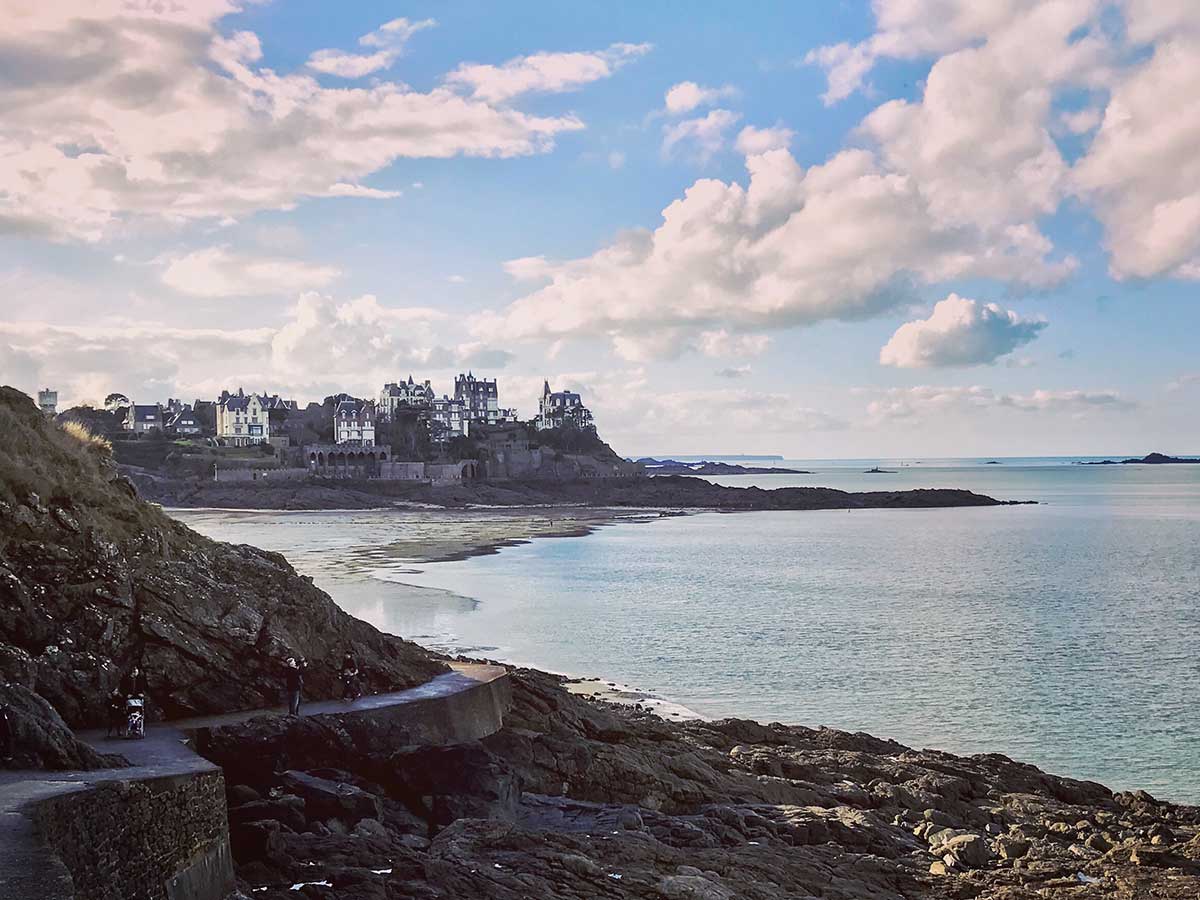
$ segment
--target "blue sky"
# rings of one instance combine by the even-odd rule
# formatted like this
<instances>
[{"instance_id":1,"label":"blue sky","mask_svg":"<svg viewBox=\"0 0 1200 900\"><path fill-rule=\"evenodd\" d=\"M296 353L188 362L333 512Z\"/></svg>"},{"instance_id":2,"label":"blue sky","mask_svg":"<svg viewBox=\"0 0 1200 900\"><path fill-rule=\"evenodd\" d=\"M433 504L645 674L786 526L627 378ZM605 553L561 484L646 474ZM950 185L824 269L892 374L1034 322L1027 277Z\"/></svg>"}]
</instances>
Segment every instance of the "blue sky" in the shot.
<instances>
[{"instance_id":1,"label":"blue sky","mask_svg":"<svg viewBox=\"0 0 1200 900\"><path fill-rule=\"evenodd\" d=\"M0 379L29 391L52 384L68 402L94 401L115 389L139 399L210 396L239 384L315 400L336 389L372 396L383 382L415 374L446 392L459 369L500 378L502 402L531 416L542 380L583 391L603 434L624 452L777 452L800 457L1200 451L1197 281L1200 277L1200 99L1200 11L1184 1L1024 0L986 6L957 0L883 0L829 4L428 4L198 1L166 13L129 0L101 0L85 13L65 1L25 11L0 45L6 99L0 125Z\"/></svg>"}]
</instances>

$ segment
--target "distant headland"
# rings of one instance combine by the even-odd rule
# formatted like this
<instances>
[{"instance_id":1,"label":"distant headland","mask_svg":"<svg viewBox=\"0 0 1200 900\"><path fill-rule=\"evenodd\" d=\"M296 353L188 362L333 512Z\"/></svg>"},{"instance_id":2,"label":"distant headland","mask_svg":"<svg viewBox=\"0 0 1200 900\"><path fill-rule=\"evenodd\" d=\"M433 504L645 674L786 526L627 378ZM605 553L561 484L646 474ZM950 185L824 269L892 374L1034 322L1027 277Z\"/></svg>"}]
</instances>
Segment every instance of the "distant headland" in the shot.
<instances>
[{"instance_id":1,"label":"distant headland","mask_svg":"<svg viewBox=\"0 0 1200 900\"><path fill-rule=\"evenodd\" d=\"M1130 465L1135 464L1156 465L1179 464L1200 464L1200 458L1191 458L1171 456L1157 452L1153 452L1141 458L1129 458L1121 460L1109 460L1078 462L1079 465L1097 466L1102 465Z\"/></svg>"}]
</instances>

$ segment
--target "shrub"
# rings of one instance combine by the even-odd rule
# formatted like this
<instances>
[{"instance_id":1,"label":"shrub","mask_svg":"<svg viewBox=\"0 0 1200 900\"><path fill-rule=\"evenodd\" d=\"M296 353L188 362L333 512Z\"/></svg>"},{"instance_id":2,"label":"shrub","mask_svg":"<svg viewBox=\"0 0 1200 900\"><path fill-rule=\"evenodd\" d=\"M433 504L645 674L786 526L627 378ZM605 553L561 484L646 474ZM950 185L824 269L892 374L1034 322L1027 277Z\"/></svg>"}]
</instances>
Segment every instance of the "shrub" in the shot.
<instances>
[{"instance_id":1,"label":"shrub","mask_svg":"<svg viewBox=\"0 0 1200 900\"><path fill-rule=\"evenodd\" d=\"M113 450L112 443L105 436L94 434L83 422L73 421L67 421L62 427L65 433L79 441L87 449L104 457L111 457Z\"/></svg>"}]
</instances>

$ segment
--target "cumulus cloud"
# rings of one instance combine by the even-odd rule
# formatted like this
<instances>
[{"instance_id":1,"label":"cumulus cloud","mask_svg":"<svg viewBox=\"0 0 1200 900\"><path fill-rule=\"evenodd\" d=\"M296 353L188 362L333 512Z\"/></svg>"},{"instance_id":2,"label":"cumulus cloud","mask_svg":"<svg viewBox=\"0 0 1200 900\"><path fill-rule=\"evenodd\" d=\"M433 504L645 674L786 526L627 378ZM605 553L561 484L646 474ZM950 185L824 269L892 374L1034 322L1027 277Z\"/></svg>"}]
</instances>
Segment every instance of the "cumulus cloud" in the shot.
<instances>
[{"instance_id":1,"label":"cumulus cloud","mask_svg":"<svg viewBox=\"0 0 1200 900\"><path fill-rule=\"evenodd\" d=\"M210 298L275 294L291 294L301 290L325 287L341 274L339 269L288 258L255 256L235 251L226 246L215 246L195 250L169 259L161 277L163 282L177 291L194 296Z\"/></svg>"},{"instance_id":2,"label":"cumulus cloud","mask_svg":"<svg viewBox=\"0 0 1200 900\"><path fill-rule=\"evenodd\" d=\"M368 294L347 300L311 291L303 293L280 320L264 324L255 316L255 327L186 328L149 321L101 325L60 326L34 322L0 322L0 370L21 389L34 392L44 382L61 390L62 406L97 400L117 389L134 398L161 399L169 396L214 397L224 388L244 387L282 392L306 401L342 390L372 397L381 384L412 370L447 373L473 365L499 368L511 362L511 352L486 341L457 342L458 330L448 315L430 308L391 306ZM230 322L241 323L245 317L231 317Z\"/></svg>"},{"instance_id":3,"label":"cumulus cloud","mask_svg":"<svg viewBox=\"0 0 1200 900\"><path fill-rule=\"evenodd\" d=\"M365 187L361 181L402 157L515 156L549 151L558 135L584 127L575 116L531 116L478 95L466 97L446 86L423 92L386 80L367 87L326 88L307 73L283 74L262 66L259 39L246 30L224 35L217 27L235 4L213 0L168 4L100 0L86 4L52 0L7 13L0 48L7 75L0 105L5 137L0 143L0 232L97 240L137 220L222 220L264 209L288 208L309 196L394 196Z\"/></svg>"},{"instance_id":4,"label":"cumulus cloud","mask_svg":"<svg viewBox=\"0 0 1200 900\"><path fill-rule=\"evenodd\" d=\"M1146 278L1163 275L1200 280L1200 159L1195 150L1200 144L1200 95L1194 88L1200 81L1200 6L1188 4L1195 29L1172 31L1171 36L1157 45L1149 59L1122 75L1114 86L1094 140L1074 171L1076 187L1092 206L1106 230L1112 274L1119 278Z\"/></svg>"},{"instance_id":5,"label":"cumulus cloud","mask_svg":"<svg viewBox=\"0 0 1200 900\"><path fill-rule=\"evenodd\" d=\"M724 99L735 97L738 93L735 87L727 86L713 88L701 86L690 80L673 85L664 95L664 108L669 115L683 115L702 106L714 105Z\"/></svg>"},{"instance_id":6,"label":"cumulus cloud","mask_svg":"<svg viewBox=\"0 0 1200 900\"><path fill-rule=\"evenodd\" d=\"M662 148L663 156L670 156L682 148L686 148L700 163L709 160L723 148L728 130L742 117L739 113L723 109L714 109L704 116L685 120L664 126Z\"/></svg>"},{"instance_id":7,"label":"cumulus cloud","mask_svg":"<svg viewBox=\"0 0 1200 900\"><path fill-rule=\"evenodd\" d=\"M995 303L981 303L952 293L935 305L931 317L902 324L880 352L880 364L906 368L986 365L1032 341L1048 324L1043 320L1023 318L1011 310L1005 310Z\"/></svg>"},{"instance_id":8,"label":"cumulus cloud","mask_svg":"<svg viewBox=\"0 0 1200 900\"><path fill-rule=\"evenodd\" d=\"M609 337L627 358L646 358L646 349L670 356L705 332L753 333L834 319L857 320L914 300L912 285L978 276L1029 285L1053 284L1071 270L1071 263L1048 259L1049 243L1024 227L969 227L940 220L916 179L887 170L869 150L847 150L805 171L785 149L747 157L748 185L701 178L666 208L657 229L626 232L591 256L557 263L537 256L508 264L510 274L549 282L495 315L482 317L480 329L517 338Z\"/></svg>"},{"instance_id":9,"label":"cumulus cloud","mask_svg":"<svg viewBox=\"0 0 1200 900\"><path fill-rule=\"evenodd\" d=\"M583 52L544 52L514 58L500 65L462 63L445 77L447 85L467 91L476 99L489 103L501 103L526 93L559 93L576 89L591 82L608 78L620 68L651 50L651 44L616 43L603 50Z\"/></svg>"},{"instance_id":10,"label":"cumulus cloud","mask_svg":"<svg viewBox=\"0 0 1200 900\"><path fill-rule=\"evenodd\" d=\"M1094 0L1068 1L1047 4L1040 0L1012 0L1002 3L981 3L974 0L874 0L872 6L876 21L876 32L866 41L855 44L844 43L817 48L806 55L805 62L825 68L828 79L828 90L822 97L829 106L863 87L866 77L880 58L915 59L948 53L972 45L1022 21L1040 7L1056 7L1065 15L1095 12L1102 5Z\"/></svg>"},{"instance_id":11,"label":"cumulus cloud","mask_svg":"<svg viewBox=\"0 0 1200 900\"><path fill-rule=\"evenodd\" d=\"M778 126L767 128L758 128L754 126L745 126L739 134L736 140L736 149L745 156L762 154L772 150L788 148L794 136L794 132L786 127Z\"/></svg>"},{"instance_id":12,"label":"cumulus cloud","mask_svg":"<svg viewBox=\"0 0 1200 900\"><path fill-rule=\"evenodd\" d=\"M375 49L375 53L355 54L333 49L318 50L309 57L308 67L319 72L349 79L354 79L388 68L400 57L408 40L418 31L432 27L436 24L433 18L411 23L407 18L398 18L388 22L359 39L359 45Z\"/></svg>"},{"instance_id":13,"label":"cumulus cloud","mask_svg":"<svg viewBox=\"0 0 1200 900\"><path fill-rule=\"evenodd\" d=\"M1099 412L1119 412L1131 409L1136 405L1117 391L1054 390L1038 389L1029 393L1003 393L984 386L953 386L947 387L924 385L910 388L895 388L882 391L867 404L868 421L874 424L909 422L919 424L941 417L970 415L975 413L1008 410L1030 413L1047 413L1080 417Z\"/></svg>"}]
</instances>

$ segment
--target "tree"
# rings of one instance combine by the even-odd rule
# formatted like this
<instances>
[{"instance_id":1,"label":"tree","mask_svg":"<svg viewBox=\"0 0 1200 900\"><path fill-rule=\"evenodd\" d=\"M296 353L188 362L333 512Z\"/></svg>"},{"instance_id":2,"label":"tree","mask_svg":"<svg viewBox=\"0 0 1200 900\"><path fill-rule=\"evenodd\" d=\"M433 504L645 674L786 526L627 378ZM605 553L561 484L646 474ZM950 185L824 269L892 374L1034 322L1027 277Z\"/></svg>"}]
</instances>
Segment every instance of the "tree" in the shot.
<instances>
[{"instance_id":1,"label":"tree","mask_svg":"<svg viewBox=\"0 0 1200 900\"><path fill-rule=\"evenodd\" d=\"M127 408L133 404L126 395L118 392L113 392L106 396L104 402L104 409L110 412L115 412L122 408Z\"/></svg>"}]
</instances>

